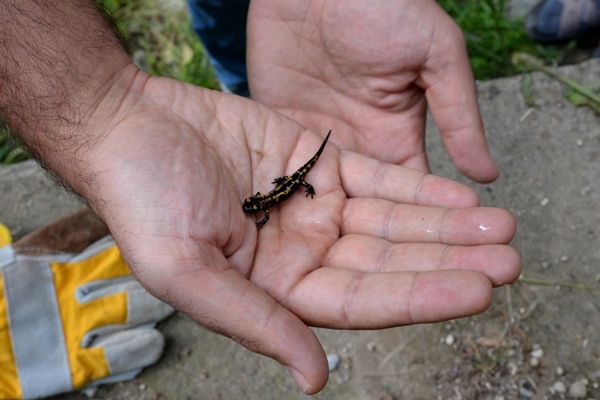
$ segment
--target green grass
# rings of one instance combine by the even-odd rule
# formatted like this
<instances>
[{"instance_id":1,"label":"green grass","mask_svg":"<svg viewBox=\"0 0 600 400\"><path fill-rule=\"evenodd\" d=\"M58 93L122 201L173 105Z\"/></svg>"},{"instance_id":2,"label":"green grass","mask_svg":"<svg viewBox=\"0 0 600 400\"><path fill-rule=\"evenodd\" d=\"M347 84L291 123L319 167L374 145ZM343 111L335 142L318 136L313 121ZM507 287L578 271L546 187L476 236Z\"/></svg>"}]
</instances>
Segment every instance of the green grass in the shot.
<instances>
[{"instance_id":1,"label":"green grass","mask_svg":"<svg viewBox=\"0 0 600 400\"><path fill-rule=\"evenodd\" d=\"M199 86L217 89L218 83L201 42L193 31L185 0L101 0L107 10L112 15L130 48L137 66L156 76L165 76Z\"/></svg>"},{"instance_id":2,"label":"green grass","mask_svg":"<svg viewBox=\"0 0 600 400\"><path fill-rule=\"evenodd\" d=\"M438 0L439 4L443 7L462 29L465 37L471 65L476 79L485 80L515 75L520 72L511 62L511 55L516 52L524 52L529 53L541 59L548 64L563 64L566 58L575 46L574 42L564 46L546 46L535 43L527 36L522 20L511 20L506 17L507 0Z\"/></svg>"},{"instance_id":3,"label":"green grass","mask_svg":"<svg viewBox=\"0 0 600 400\"><path fill-rule=\"evenodd\" d=\"M6 131L7 127L3 124L0 124L0 165L6 165L19 162L28 159L29 157L25 150L20 146L9 139L9 135Z\"/></svg>"}]
</instances>

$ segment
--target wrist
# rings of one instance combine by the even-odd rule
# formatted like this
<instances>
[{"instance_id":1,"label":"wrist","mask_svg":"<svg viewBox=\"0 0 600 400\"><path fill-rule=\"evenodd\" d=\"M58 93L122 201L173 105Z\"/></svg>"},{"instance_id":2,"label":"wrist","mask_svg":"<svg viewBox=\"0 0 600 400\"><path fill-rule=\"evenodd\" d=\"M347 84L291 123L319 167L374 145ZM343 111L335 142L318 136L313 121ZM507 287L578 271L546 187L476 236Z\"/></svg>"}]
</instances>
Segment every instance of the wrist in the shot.
<instances>
[{"instance_id":1,"label":"wrist","mask_svg":"<svg viewBox=\"0 0 600 400\"><path fill-rule=\"evenodd\" d=\"M102 149L111 146L110 142L114 140L116 126L130 114L142 95L143 89L149 75L141 71L133 64L129 63L119 70L107 75L105 82L86 96L85 101L79 110L84 117L71 127L67 128L65 133L69 138L69 146L62 147L54 152L45 151L42 160L65 184L87 200L91 201L94 194L97 190L96 177L108 167L103 162Z\"/></svg>"},{"instance_id":2,"label":"wrist","mask_svg":"<svg viewBox=\"0 0 600 400\"><path fill-rule=\"evenodd\" d=\"M68 186L85 196L86 188L80 181L84 180L86 154L101 139L104 128L122 104L138 70L133 64L108 25L93 3L88 0L49 0L45 2L23 0L0 2L0 58L4 59L0 66L0 112L6 121L19 135L34 157Z\"/></svg>"}]
</instances>

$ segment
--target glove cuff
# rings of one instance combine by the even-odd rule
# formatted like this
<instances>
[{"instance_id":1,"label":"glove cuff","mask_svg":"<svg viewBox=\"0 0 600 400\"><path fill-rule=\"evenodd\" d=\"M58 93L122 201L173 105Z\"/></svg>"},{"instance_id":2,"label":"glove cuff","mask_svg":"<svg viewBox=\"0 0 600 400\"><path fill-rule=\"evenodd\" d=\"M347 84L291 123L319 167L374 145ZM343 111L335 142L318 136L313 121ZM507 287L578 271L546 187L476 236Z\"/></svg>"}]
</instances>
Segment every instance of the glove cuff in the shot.
<instances>
[{"instance_id":1,"label":"glove cuff","mask_svg":"<svg viewBox=\"0 0 600 400\"><path fill-rule=\"evenodd\" d=\"M13 247L16 253L20 255L40 255L77 254L93 243L110 234L108 227L101 221L88 209L84 208L43 228L29 234L13 243Z\"/></svg>"}]
</instances>

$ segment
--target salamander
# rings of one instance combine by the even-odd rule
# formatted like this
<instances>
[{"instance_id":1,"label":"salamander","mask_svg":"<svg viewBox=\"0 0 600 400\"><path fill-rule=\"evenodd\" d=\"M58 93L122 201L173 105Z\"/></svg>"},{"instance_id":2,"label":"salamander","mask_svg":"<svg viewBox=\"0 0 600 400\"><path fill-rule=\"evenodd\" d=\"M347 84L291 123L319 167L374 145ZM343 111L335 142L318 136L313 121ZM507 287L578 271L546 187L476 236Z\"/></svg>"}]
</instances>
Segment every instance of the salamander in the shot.
<instances>
[{"instance_id":1,"label":"salamander","mask_svg":"<svg viewBox=\"0 0 600 400\"><path fill-rule=\"evenodd\" d=\"M290 176L285 176L275 179L272 183L276 185L275 189L263 196L259 191L253 196L246 198L243 203L243 211L248 214L256 214L261 212L265 212L265 217L260 221L255 224L261 229L270 218L269 209L291 197L297 191L300 186L306 187L306 198L310 194L311 200L316 193L312 185L308 184L304 179L307 174L317 161L321 155L328 141L331 131L330 130L321 146L315 155L305 164Z\"/></svg>"}]
</instances>

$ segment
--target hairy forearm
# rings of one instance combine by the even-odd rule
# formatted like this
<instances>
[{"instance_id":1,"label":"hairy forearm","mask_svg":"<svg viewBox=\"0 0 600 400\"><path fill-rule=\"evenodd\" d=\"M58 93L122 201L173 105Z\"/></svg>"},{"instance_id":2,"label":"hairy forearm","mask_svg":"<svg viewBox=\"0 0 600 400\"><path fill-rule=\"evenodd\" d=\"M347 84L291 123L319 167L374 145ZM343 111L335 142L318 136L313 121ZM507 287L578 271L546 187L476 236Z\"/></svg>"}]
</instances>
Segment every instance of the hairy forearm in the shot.
<instances>
[{"instance_id":1,"label":"hairy forearm","mask_svg":"<svg viewBox=\"0 0 600 400\"><path fill-rule=\"evenodd\" d=\"M44 164L78 190L74 171L80 171L85 160L86 148L101 137L102 125L106 117L111 111L104 105L99 112L100 103L105 103L108 93L118 99L124 94L115 89L131 61L93 2L88 0L6 0L0 2L0 113L5 120L18 134L34 155Z\"/></svg>"}]
</instances>

